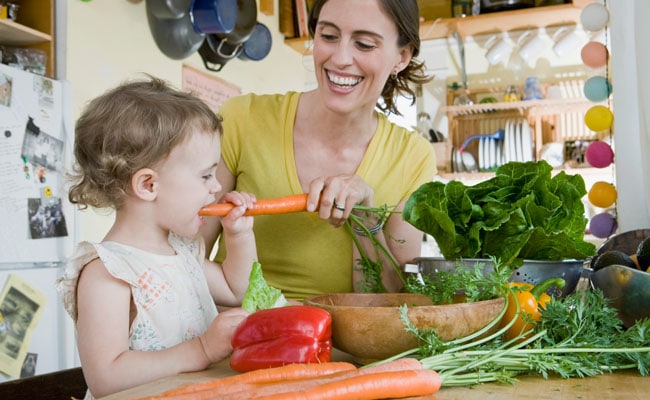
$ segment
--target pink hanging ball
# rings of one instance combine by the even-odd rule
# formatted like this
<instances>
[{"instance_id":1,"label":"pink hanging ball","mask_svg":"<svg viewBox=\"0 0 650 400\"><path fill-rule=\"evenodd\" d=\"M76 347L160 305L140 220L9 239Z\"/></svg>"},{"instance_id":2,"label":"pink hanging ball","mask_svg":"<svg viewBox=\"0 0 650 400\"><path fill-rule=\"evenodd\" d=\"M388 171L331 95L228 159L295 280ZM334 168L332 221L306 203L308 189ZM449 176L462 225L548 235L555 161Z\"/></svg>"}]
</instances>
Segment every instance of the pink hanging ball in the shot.
<instances>
[{"instance_id":1,"label":"pink hanging ball","mask_svg":"<svg viewBox=\"0 0 650 400\"><path fill-rule=\"evenodd\" d=\"M605 45L599 42L595 41L590 41L582 48L581 52L581 56L583 63L587 66L591 68L601 68L607 64L608 56L608 51Z\"/></svg>"},{"instance_id":2,"label":"pink hanging ball","mask_svg":"<svg viewBox=\"0 0 650 400\"><path fill-rule=\"evenodd\" d=\"M599 168L604 168L608 166L613 162L614 158L614 153L611 147L608 143L601 141L593 141L587 148L585 153L587 161L592 167Z\"/></svg>"},{"instance_id":3,"label":"pink hanging ball","mask_svg":"<svg viewBox=\"0 0 650 400\"><path fill-rule=\"evenodd\" d=\"M589 225L589 229L592 235L598 238L607 238L616 232L618 227L616 219L608 212L604 212L594 215L591 219Z\"/></svg>"}]
</instances>

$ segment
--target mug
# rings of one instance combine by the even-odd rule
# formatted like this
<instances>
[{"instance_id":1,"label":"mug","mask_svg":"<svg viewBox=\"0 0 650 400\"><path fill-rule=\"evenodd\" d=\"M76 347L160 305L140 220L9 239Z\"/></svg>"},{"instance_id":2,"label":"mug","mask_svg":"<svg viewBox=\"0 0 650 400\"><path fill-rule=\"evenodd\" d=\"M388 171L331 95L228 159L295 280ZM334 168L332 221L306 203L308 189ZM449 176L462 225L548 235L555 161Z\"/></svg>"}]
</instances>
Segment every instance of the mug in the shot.
<instances>
[{"instance_id":1,"label":"mug","mask_svg":"<svg viewBox=\"0 0 650 400\"><path fill-rule=\"evenodd\" d=\"M487 41L485 46L488 50L486 52L485 56L488 61L491 65L496 65L507 60L509 57L513 49L512 46L504 36L496 35L492 35Z\"/></svg>"},{"instance_id":2,"label":"mug","mask_svg":"<svg viewBox=\"0 0 650 400\"><path fill-rule=\"evenodd\" d=\"M552 36L554 44L552 48L554 52L557 56L562 57L576 52L581 43L581 39L575 29L571 30L566 27L560 27Z\"/></svg>"},{"instance_id":3,"label":"mug","mask_svg":"<svg viewBox=\"0 0 650 400\"><path fill-rule=\"evenodd\" d=\"M519 47L518 54L522 60L532 68L534 66L537 59L543 52L546 48L546 44L537 31L528 31L521 35L517 42Z\"/></svg>"}]
</instances>

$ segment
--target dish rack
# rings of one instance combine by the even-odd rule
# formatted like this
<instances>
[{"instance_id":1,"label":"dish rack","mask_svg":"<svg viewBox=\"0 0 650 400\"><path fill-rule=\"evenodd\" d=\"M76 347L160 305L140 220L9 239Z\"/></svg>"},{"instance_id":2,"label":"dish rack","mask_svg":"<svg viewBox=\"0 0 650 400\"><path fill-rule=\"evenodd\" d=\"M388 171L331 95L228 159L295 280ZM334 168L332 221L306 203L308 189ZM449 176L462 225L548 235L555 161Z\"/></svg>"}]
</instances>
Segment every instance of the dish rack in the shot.
<instances>
[{"instance_id":1,"label":"dish rack","mask_svg":"<svg viewBox=\"0 0 650 400\"><path fill-rule=\"evenodd\" d=\"M604 138L609 132L593 132L584 123L585 112L596 104L581 96L576 88L564 98L505 102L482 103L467 105L450 105L442 108L448 117L449 127L449 141L437 145L444 146L444 150L437 149L437 155L447 154L448 158L443 162L439 162L440 172L460 172L454 169L452 157L467 138L473 135L494 133L498 129L505 129L508 122L528 126L531 138L533 160L539 160L543 158L542 152L545 144L553 144L564 149L565 164L570 167L586 166L584 159L584 147L591 141ZM470 143L464 151L469 152L475 159L477 165L486 164L481 162L481 142L477 140ZM478 172L484 172L496 169L499 163L510 161L502 157L499 162ZM450 90L448 104L452 103L456 93ZM475 93L469 97L477 98L480 93ZM493 89L492 93L500 92ZM579 87L580 83L574 83Z\"/></svg>"}]
</instances>

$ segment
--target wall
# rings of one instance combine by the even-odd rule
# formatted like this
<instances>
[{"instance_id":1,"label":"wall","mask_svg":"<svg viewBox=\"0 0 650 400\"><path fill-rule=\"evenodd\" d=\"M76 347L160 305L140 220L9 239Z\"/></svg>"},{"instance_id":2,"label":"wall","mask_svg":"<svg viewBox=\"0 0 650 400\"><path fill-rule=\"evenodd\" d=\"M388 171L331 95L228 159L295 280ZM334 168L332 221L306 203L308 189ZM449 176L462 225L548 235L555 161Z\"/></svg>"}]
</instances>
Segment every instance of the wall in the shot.
<instances>
[{"instance_id":1,"label":"wall","mask_svg":"<svg viewBox=\"0 0 650 400\"><path fill-rule=\"evenodd\" d=\"M86 102L122 80L144 71L167 79L179 85L182 62L203 69L203 65L198 53L183 61L170 60L159 51L150 34L146 19L144 1L132 0L117 0L103 1L59 0L57 6L64 5L67 33L58 43L64 47L66 73L60 77L71 81L73 89L73 113L75 118ZM647 98L650 88L648 80L642 73L650 55L642 49L640 29L650 29L642 20L642 16L648 15L650 5L642 0L633 0L629 2L608 2L611 13L612 67L613 75L617 153L618 218L621 231L650 226L650 187L639 183L650 181L646 175L650 169L650 158L641 154L650 139L647 119L649 103ZM310 57L303 57L283 44L283 38L278 32L277 16L266 16L260 13L259 20L267 25L273 33L273 47L269 56L260 62L231 61L217 76L238 86L245 92L267 93L301 89L306 84L313 85ZM423 52L430 70L437 76L424 94L426 111L434 112L442 104L440 94L445 92L447 83L460 80L456 45L452 40L423 42ZM571 58L560 60L549 53L539 60L534 70L523 69L518 75L509 75L506 68L489 66L483 57L486 38L478 38L473 42L467 43L467 66L473 77L470 86L482 87L492 84L492 80L521 79L529 73L542 74L544 66L556 65L561 72L564 65L579 65L579 59ZM77 234L84 240L100 240L112 222L112 217L92 212L83 212L78 220ZM446 117L438 115L435 126L446 131ZM439 56L442 47L447 54L443 57ZM497 78L487 78L493 73Z\"/></svg>"},{"instance_id":2,"label":"wall","mask_svg":"<svg viewBox=\"0 0 650 400\"><path fill-rule=\"evenodd\" d=\"M65 3L63 9L67 22L67 32L65 38L59 42L66 60L64 74L58 77L71 82L73 90L73 117L75 121L86 102L126 79L135 77L144 72L163 78L180 87L181 65L185 63L210 73L204 67L198 52L187 59L180 61L169 59L157 48L149 30L144 1L130 0L97 0L86 2L79 0L59 0ZM273 44L271 52L265 59L255 62L236 59L228 63L221 72L213 74L239 87L244 92L271 93L302 89L308 72L303 63L302 56L283 44L283 37L278 32L277 12L273 17L258 13L258 21L267 25L273 34ZM100 241L112 223L112 213L85 211L78 215L76 232L80 240Z\"/></svg>"},{"instance_id":3,"label":"wall","mask_svg":"<svg viewBox=\"0 0 650 400\"><path fill-rule=\"evenodd\" d=\"M650 3L645 0L630 0L625 2L617 1L609 1L612 38L612 52L611 56L614 109L614 128L616 144L616 174L619 199L617 203L617 219L621 231L643 228L648 228L650 224L650 159L646 152L650 147L650 122L648 118L650 114L650 78L647 73L650 60L646 39L650 34L650 26L647 22L647 17L650 13Z\"/></svg>"}]
</instances>

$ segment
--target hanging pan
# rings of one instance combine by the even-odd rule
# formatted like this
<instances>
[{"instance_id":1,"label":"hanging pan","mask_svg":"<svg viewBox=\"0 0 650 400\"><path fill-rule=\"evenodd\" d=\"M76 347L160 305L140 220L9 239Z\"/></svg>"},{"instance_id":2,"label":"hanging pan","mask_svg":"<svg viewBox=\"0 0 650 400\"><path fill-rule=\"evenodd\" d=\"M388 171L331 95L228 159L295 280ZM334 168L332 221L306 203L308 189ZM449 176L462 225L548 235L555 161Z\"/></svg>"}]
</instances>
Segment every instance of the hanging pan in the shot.
<instances>
[{"instance_id":1,"label":"hanging pan","mask_svg":"<svg viewBox=\"0 0 650 400\"><path fill-rule=\"evenodd\" d=\"M234 29L229 34L209 34L206 39L199 48L199 53L204 63L205 68L211 71L218 72L224 67L227 62L236 57L242 52L244 43L250 38L256 28L257 20L257 5L255 0L237 0L238 13Z\"/></svg>"},{"instance_id":2,"label":"hanging pan","mask_svg":"<svg viewBox=\"0 0 650 400\"><path fill-rule=\"evenodd\" d=\"M160 51L168 57L176 60L185 59L198 50L204 41L205 35L196 32L192 23L189 11L179 18L161 18L157 17L153 14L153 10L160 5L158 0L146 0L146 10L149 27L155 42Z\"/></svg>"},{"instance_id":3,"label":"hanging pan","mask_svg":"<svg viewBox=\"0 0 650 400\"><path fill-rule=\"evenodd\" d=\"M191 0L157 0L151 1L147 0L146 4L152 15L159 19L177 19L182 17L189 11Z\"/></svg>"}]
</instances>

